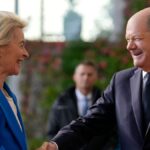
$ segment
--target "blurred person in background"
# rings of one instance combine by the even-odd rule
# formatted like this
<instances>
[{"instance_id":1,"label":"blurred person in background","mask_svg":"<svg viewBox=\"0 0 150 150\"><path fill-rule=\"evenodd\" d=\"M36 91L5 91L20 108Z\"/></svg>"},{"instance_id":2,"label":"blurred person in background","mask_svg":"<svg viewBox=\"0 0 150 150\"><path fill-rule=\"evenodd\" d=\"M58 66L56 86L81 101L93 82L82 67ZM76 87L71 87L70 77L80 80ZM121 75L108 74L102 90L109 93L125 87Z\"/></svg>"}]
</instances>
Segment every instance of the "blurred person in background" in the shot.
<instances>
[{"instance_id":1,"label":"blurred person in background","mask_svg":"<svg viewBox=\"0 0 150 150\"><path fill-rule=\"evenodd\" d=\"M97 135L101 135L103 137L115 126L117 126L120 146L122 150L150 150L150 6L134 14L128 21L126 27L126 33L125 37L127 41L127 49L131 55L133 60L134 67L123 70L115 73L107 88L104 91L102 95L96 102L88 111L86 115L82 118L78 118L62 129L58 133L51 141L43 143L43 144L39 150L58 150L75 150L82 146L83 144L88 142L93 136Z\"/></svg>"},{"instance_id":2,"label":"blurred person in background","mask_svg":"<svg viewBox=\"0 0 150 150\"><path fill-rule=\"evenodd\" d=\"M70 87L58 96L51 109L48 121L48 134L49 138L53 138L57 133L60 129L69 123L73 120L80 116L84 116L86 113L88 108L95 103L98 98L100 97L101 93L100 89L99 88L95 86L96 82L98 79L98 73L96 65L91 61L85 60L87 61L80 62L76 67L73 76L74 85ZM115 137L116 136L109 135L107 139L107 137L103 141L99 142L101 140L99 136L95 136L88 144L85 145L80 149L85 150L114 150L115 142L116 142ZM101 146L101 142L105 145L106 146Z\"/></svg>"},{"instance_id":3,"label":"blurred person in background","mask_svg":"<svg viewBox=\"0 0 150 150\"><path fill-rule=\"evenodd\" d=\"M5 82L8 76L17 75L19 74L20 70L21 64L24 60L25 59L29 57L29 55L26 49L25 48L25 44L24 35L22 30L26 25L26 23L13 13L4 11L0 11L0 150L27 150L26 138L24 129L21 117L17 103L17 100L15 95L14 94Z\"/></svg>"}]
</instances>

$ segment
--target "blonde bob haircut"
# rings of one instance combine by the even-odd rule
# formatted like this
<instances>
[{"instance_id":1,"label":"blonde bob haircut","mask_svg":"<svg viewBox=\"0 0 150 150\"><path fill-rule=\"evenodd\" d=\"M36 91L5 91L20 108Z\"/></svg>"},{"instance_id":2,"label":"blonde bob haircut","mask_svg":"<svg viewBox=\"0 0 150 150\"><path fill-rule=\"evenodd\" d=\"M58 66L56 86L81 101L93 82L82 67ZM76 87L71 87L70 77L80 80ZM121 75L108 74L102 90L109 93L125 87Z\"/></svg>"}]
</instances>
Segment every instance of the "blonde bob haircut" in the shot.
<instances>
[{"instance_id":1,"label":"blonde bob haircut","mask_svg":"<svg viewBox=\"0 0 150 150\"><path fill-rule=\"evenodd\" d=\"M23 20L20 18L15 14L11 12L5 11L0 11L0 46L8 45L11 40L11 39L14 29L18 27L22 29L25 27L26 27L27 23Z\"/></svg>"}]
</instances>

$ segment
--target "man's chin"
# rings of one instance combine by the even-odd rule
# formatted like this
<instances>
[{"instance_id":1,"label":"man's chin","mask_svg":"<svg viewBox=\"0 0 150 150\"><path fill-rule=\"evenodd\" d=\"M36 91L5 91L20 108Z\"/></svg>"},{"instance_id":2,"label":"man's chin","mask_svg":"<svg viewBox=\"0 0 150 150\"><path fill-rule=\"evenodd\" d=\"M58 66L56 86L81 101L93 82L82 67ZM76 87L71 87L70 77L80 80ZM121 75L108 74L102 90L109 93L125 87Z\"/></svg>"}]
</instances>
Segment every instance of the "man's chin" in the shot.
<instances>
[{"instance_id":1,"label":"man's chin","mask_svg":"<svg viewBox=\"0 0 150 150\"><path fill-rule=\"evenodd\" d=\"M134 66L137 67L141 67L142 65L142 63L136 60L134 60L133 63Z\"/></svg>"}]
</instances>

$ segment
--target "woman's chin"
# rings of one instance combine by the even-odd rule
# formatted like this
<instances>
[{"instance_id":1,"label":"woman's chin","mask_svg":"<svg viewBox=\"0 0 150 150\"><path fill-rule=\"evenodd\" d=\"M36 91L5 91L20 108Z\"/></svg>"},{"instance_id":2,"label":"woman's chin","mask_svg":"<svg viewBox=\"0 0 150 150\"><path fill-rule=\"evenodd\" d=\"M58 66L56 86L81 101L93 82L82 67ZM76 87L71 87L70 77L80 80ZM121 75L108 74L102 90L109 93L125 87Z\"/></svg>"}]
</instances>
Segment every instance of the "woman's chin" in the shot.
<instances>
[{"instance_id":1,"label":"woman's chin","mask_svg":"<svg viewBox=\"0 0 150 150\"><path fill-rule=\"evenodd\" d=\"M20 71L21 70L15 70L15 71L10 74L12 75L18 75Z\"/></svg>"}]
</instances>

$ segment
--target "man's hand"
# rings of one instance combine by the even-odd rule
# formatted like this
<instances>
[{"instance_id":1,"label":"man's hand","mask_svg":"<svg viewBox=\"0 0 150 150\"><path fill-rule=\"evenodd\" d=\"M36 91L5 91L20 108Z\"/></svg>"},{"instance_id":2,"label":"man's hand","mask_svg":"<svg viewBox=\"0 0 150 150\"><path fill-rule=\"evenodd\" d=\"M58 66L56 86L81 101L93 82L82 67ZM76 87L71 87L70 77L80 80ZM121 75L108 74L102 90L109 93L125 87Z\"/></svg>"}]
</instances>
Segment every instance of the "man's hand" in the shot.
<instances>
[{"instance_id":1,"label":"man's hand","mask_svg":"<svg viewBox=\"0 0 150 150\"><path fill-rule=\"evenodd\" d=\"M36 150L58 150L57 147L57 145L55 143L51 142L44 142L41 147Z\"/></svg>"}]
</instances>

